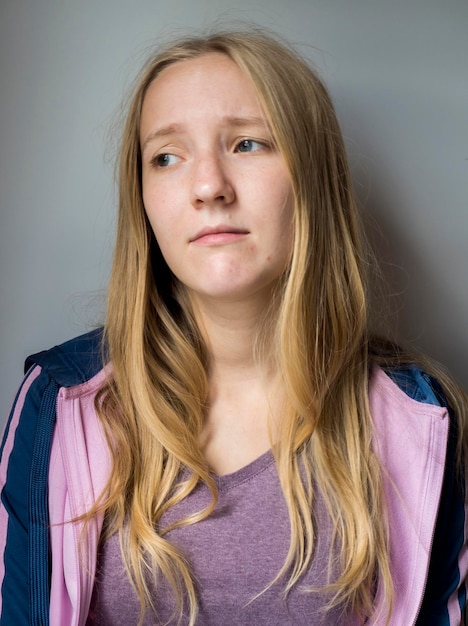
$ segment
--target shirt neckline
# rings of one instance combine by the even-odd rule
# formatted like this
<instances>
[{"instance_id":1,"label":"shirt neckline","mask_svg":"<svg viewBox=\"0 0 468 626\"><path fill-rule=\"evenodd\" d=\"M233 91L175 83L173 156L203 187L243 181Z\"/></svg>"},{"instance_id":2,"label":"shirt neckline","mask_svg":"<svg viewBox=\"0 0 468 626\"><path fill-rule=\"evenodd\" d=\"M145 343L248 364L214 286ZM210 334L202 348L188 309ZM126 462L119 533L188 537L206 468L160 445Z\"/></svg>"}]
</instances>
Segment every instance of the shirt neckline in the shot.
<instances>
[{"instance_id":1,"label":"shirt neckline","mask_svg":"<svg viewBox=\"0 0 468 626\"><path fill-rule=\"evenodd\" d=\"M265 470L275 462L272 450L269 449L251 462L239 469L231 473L220 475L212 474L219 491L225 491L252 479Z\"/></svg>"}]
</instances>

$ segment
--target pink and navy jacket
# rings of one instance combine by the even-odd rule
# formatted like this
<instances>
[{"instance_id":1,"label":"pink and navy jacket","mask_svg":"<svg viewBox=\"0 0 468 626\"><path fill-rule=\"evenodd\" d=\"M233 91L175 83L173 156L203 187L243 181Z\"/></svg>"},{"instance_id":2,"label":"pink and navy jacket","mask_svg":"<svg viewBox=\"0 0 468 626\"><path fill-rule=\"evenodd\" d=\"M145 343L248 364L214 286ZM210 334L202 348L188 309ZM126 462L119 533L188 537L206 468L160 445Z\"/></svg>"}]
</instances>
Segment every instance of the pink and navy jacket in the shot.
<instances>
[{"instance_id":1,"label":"pink and navy jacket","mask_svg":"<svg viewBox=\"0 0 468 626\"><path fill-rule=\"evenodd\" d=\"M104 488L110 471L110 457L105 437L94 408L94 399L106 378L107 366L103 367L101 353L101 331L97 330L30 358L26 364L27 374L14 403L1 443L0 482L0 581L1 587L0 626L84 626L87 618L95 575L97 550L103 519L98 517L86 527L86 536L80 539L81 523L69 522L87 510ZM465 612L468 559L466 536L465 486L456 475L454 459L457 439L456 423L446 406L443 394L437 383L415 367L385 371L377 368L372 373L369 393L371 410L375 426L374 448L384 468L384 485L389 518L391 562L396 597L390 626L451 626L461 624ZM366 622L375 626L384 626L385 619L382 611ZM377 599L384 605L377 587Z\"/></svg>"}]
</instances>

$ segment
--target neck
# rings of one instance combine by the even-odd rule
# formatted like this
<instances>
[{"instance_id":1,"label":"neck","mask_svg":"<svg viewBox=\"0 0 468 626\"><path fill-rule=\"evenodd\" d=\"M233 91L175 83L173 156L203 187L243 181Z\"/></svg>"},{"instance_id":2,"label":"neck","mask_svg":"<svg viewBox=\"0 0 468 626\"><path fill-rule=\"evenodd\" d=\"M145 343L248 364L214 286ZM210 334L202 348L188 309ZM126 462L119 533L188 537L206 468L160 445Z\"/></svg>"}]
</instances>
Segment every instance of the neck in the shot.
<instances>
[{"instance_id":1,"label":"neck","mask_svg":"<svg viewBox=\"0 0 468 626\"><path fill-rule=\"evenodd\" d=\"M210 467L219 474L229 473L245 465L270 448L279 404L282 397L282 386L278 384L278 379L272 359L263 354L259 360L255 358L254 349L255 343L265 311L265 307L254 306L250 303L213 303L198 300L194 303L194 312L209 351L210 363L208 375L209 381L209 397L205 423L200 439L201 448Z\"/></svg>"},{"instance_id":2,"label":"neck","mask_svg":"<svg viewBox=\"0 0 468 626\"><path fill-rule=\"evenodd\" d=\"M236 377L249 378L254 372L266 374L271 370L271 359L265 358L259 364L255 358L254 350L256 341L265 311L265 305L249 302L223 303L197 299L193 304L196 319L207 344L210 357L210 379L219 379Z\"/></svg>"}]
</instances>

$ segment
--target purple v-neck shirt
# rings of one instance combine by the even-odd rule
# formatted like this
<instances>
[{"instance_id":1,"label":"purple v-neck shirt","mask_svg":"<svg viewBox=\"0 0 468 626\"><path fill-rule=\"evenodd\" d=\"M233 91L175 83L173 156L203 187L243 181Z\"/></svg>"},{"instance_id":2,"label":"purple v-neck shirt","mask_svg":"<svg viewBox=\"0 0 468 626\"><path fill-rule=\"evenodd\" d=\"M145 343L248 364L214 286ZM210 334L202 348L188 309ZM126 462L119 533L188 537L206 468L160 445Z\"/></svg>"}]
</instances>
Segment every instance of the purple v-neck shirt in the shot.
<instances>
[{"instance_id":1,"label":"purple v-neck shirt","mask_svg":"<svg viewBox=\"0 0 468 626\"><path fill-rule=\"evenodd\" d=\"M344 618L341 607L324 614L323 609L329 597L322 592L306 593L305 588L325 586L327 580L329 550L332 533L331 522L322 499L317 495L314 512L317 523L318 537L313 561L305 577L289 594L286 600L280 595L284 584L278 583L256 598L251 599L266 587L280 570L288 550L290 533L287 509L282 493L272 452L267 452L240 470L218 478L219 500L214 513L204 521L168 532L167 538L187 556L195 576L199 603L199 612L196 624L200 626L281 626L296 625L335 626L343 622ZM98 571L87 626L128 626L137 624L139 615L139 603L123 568L118 536L114 534L101 548L98 558ZM174 606L172 593L166 581L162 580L153 594L157 613L147 610L143 626L159 624L177 624L177 619L169 622ZM211 500L210 491L201 484L191 495L169 510L162 519L162 527L189 514L203 509ZM188 618L183 618L181 625L188 625Z\"/></svg>"}]
</instances>

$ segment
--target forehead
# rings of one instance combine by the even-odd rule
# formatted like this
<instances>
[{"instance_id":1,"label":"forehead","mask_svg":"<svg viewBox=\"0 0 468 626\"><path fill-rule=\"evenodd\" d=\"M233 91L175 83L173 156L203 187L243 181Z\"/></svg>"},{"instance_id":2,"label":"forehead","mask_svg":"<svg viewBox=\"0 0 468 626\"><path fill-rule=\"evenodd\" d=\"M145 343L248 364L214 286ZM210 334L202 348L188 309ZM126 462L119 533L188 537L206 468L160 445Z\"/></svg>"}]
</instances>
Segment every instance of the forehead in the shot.
<instances>
[{"instance_id":1,"label":"forehead","mask_svg":"<svg viewBox=\"0 0 468 626\"><path fill-rule=\"evenodd\" d=\"M154 90L173 89L178 90L190 88L204 82L208 83L214 81L235 83L243 86L248 90L256 91L253 83L244 71L226 54L219 52L208 52L193 58L176 61L162 70L151 83L147 91Z\"/></svg>"},{"instance_id":2,"label":"forehead","mask_svg":"<svg viewBox=\"0 0 468 626\"><path fill-rule=\"evenodd\" d=\"M182 123L188 119L211 116L216 119L222 116L253 116L265 118L255 85L249 76L227 55L220 53L208 53L195 58L176 62L162 70L149 86L143 100L141 120L141 135L149 131L148 125L160 124L165 125L175 122Z\"/></svg>"}]
</instances>

